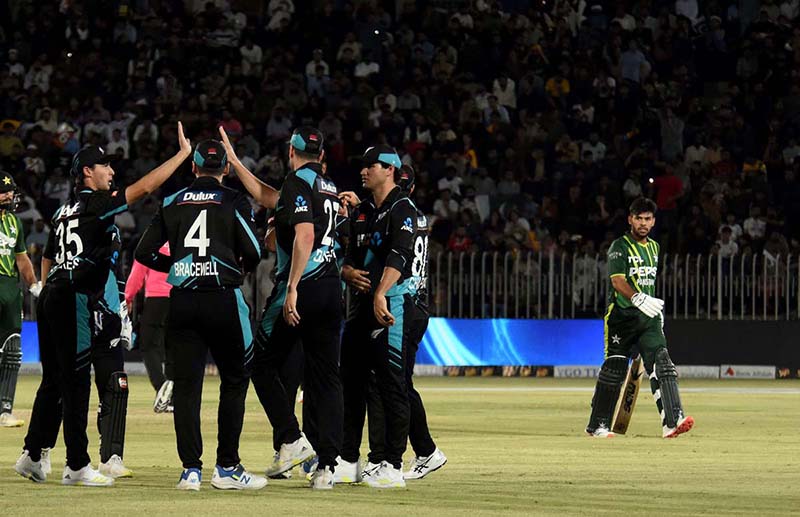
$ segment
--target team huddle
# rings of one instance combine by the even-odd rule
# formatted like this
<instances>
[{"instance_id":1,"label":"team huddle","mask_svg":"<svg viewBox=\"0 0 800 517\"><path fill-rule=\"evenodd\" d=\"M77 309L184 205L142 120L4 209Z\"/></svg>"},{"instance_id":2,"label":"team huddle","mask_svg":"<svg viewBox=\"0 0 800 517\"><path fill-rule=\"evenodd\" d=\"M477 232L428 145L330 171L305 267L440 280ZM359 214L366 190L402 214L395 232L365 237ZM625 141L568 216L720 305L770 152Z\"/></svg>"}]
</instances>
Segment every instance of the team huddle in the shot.
<instances>
[{"instance_id":1,"label":"team huddle","mask_svg":"<svg viewBox=\"0 0 800 517\"><path fill-rule=\"evenodd\" d=\"M42 261L40 285L19 239L8 244L17 254L13 265L1 254L0 289L10 293L2 309L3 318L16 307L17 321L3 321L0 362L0 426L23 425L11 412L20 363L18 271L37 300L42 377L16 472L35 482L45 482L51 472L50 457L62 420L67 454L61 483L104 487L133 474L123 463L128 390L122 351L132 339L125 290L117 285L120 239L113 217L160 187L190 155L195 179L191 185L165 198L135 250L136 261L168 282L168 305L152 305L148 318L163 318L168 372L149 375L157 391L156 412L173 412L178 454L183 466L177 489L200 490L203 474L200 408L207 353L211 353L220 375L217 453L210 484L217 489L261 489L273 478L285 478L301 463L313 489L331 489L336 483L361 483L378 488L397 488L441 468L448 460L430 436L424 405L413 383L414 358L427 327L428 220L413 203L414 172L391 146L379 145L366 149L360 174L367 198L340 191L326 173L323 133L307 126L296 129L287 145L290 169L279 191L258 180L241 162L223 129L218 140L205 140L192 149L178 123L179 152L126 189L114 188L110 158L97 146L87 146L74 156L72 171L76 186L70 200L55 213ZM655 204L642 198L631 205L631 231L609 249L609 275L613 288L606 323L606 358L598 377L587 434L599 438L623 432L624 408L631 412L630 390L622 384L638 379L640 363L628 361L641 355L662 420L665 438L688 432L694 421L682 413L675 368L667 353L663 330L663 302L654 296L659 246L647 237L655 219ZM258 266L263 248L256 235L254 214L246 194L222 185L231 169L258 204L275 212L263 246L277 254L275 286L253 331L249 308L240 289L245 274ZM250 381L273 428L274 460L262 477L246 470L238 453ZM101 440L99 470L93 469L88 452L87 424L92 364L101 404L97 419ZM10 203L0 205L4 231L12 219L20 227ZM365 418L368 424L369 455L362 460L360 449ZM294 411L295 396L303 386L302 430ZM405 472L402 459L409 441L416 455ZM0 185L0 203L9 203L15 189ZM344 283L351 289L350 310L345 310Z\"/></svg>"}]
</instances>

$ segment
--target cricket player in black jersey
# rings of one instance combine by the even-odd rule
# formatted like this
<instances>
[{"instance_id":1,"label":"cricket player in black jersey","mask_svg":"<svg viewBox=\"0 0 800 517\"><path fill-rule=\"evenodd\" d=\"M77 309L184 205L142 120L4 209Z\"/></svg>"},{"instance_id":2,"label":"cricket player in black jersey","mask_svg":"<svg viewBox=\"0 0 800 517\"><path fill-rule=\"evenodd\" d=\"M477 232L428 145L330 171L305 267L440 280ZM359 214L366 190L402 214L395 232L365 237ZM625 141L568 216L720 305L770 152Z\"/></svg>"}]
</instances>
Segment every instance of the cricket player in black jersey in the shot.
<instances>
[{"instance_id":1,"label":"cricket player in black jersey","mask_svg":"<svg viewBox=\"0 0 800 517\"><path fill-rule=\"evenodd\" d=\"M412 327L426 321L415 301L425 256L420 256L415 268L414 244L417 221L417 209L404 191L396 184L402 164L395 150L388 146L382 145L370 148L364 154L364 167L361 172L363 186L372 193L351 214L350 240L342 272L344 280L357 291L354 317L346 324L343 338L341 369L345 398L344 439L342 450L342 472L339 477L342 482L362 480L371 486L381 488L403 487L402 459L408 437L410 412L406 376L410 340L422 335ZM382 451L371 451L369 461L359 477L358 458L371 370L377 380L377 390L384 408L384 421L369 423L384 428L385 445Z\"/></svg>"},{"instance_id":2,"label":"cricket player in black jersey","mask_svg":"<svg viewBox=\"0 0 800 517\"><path fill-rule=\"evenodd\" d=\"M41 449L47 446L48 431L54 427L52 421L60 418L59 399L62 403L66 464L61 483L68 485L109 486L114 480L92 468L88 452L87 421L88 415L92 337L94 330L92 318L93 301L103 296L111 265L108 256L110 233L114 216L127 210L129 205L156 191L191 153L191 147L179 122L178 129L179 150L177 154L124 190L111 188L114 172L110 165L110 157L98 146L87 146L75 154L71 170L76 182L76 191L69 202L57 210L52 219L52 231L43 254L42 271L48 272L38 304L38 326L42 379L34 404L23 452L15 466L16 473L37 482L44 482L46 478L41 462Z\"/></svg>"},{"instance_id":3,"label":"cricket player in black jersey","mask_svg":"<svg viewBox=\"0 0 800 517\"><path fill-rule=\"evenodd\" d=\"M323 153L323 135L316 128L302 127L294 131L289 144L289 159L292 170L284 180L275 212L275 232L278 263L275 287L267 302L256 336L252 378L256 391L275 432L282 437L282 445L267 473L268 477L278 475L311 458L318 452L319 462L310 482L313 489L329 489L333 487L333 474L341 442L342 395L338 369L340 328L342 318L341 289L335 249L335 223L340 204L336 184L323 177L320 161ZM304 360L304 418L308 438L301 433L293 408L280 377L280 371L298 340L302 341Z\"/></svg>"},{"instance_id":4,"label":"cricket player in black jersey","mask_svg":"<svg viewBox=\"0 0 800 517\"><path fill-rule=\"evenodd\" d=\"M198 144L193 155L193 171L197 178L190 186L165 199L156 216L143 236L136 250L136 260L157 271L169 273L167 280L172 286L166 340L174 360L174 419L178 452L184 468L176 488L186 490L200 490L202 439L200 428L200 408L206 357L209 350L219 370L221 380L218 419L218 442L216 464L210 483L217 489L260 489L267 485L267 479L247 472L240 462L238 451L249 379L248 364L253 355L249 309L240 290L244 272L253 270L260 260L261 248L255 236L253 212L246 195L222 185L222 179L228 172L227 154L221 141L207 140ZM159 250L165 242L169 242L170 256L162 255Z\"/></svg>"},{"instance_id":5,"label":"cricket player in black jersey","mask_svg":"<svg viewBox=\"0 0 800 517\"><path fill-rule=\"evenodd\" d=\"M123 349L131 349L132 326L120 287L124 290L124 283L119 281L117 273L121 248L119 229L113 224L109 230L111 240L108 256L112 266L101 297L92 299L92 343L90 357L95 373L95 384L100 402L97 414L97 426L100 437L100 473L115 479L129 477L134 474L123 463L128 393L127 375L124 371L124 358ZM52 426L46 433L45 447L41 452L42 471L48 476L51 471L50 455L56 443L61 419L49 421Z\"/></svg>"},{"instance_id":6,"label":"cricket player in black jersey","mask_svg":"<svg viewBox=\"0 0 800 517\"><path fill-rule=\"evenodd\" d=\"M413 275L419 277L419 286L414 298L418 310L413 311L408 317L408 325L411 331L407 342L408 346L405 369L410 411L409 428L409 441L415 453L415 457L410 467L403 475L406 480L420 479L442 467L447 462L447 458L434 442L428 428L426 411L421 397L413 383L413 375L417 351L427 329L429 317L428 305L427 274L429 261L428 254L428 243L429 233L428 220L424 213L417 209L414 238L412 270ZM367 408L369 424L369 433L370 455L375 451L381 451L384 446L385 430L372 422L384 422L383 405L377 390L377 378L373 375L370 380ZM404 164L400 170L397 184L411 198L415 187L415 171L411 166Z\"/></svg>"}]
</instances>

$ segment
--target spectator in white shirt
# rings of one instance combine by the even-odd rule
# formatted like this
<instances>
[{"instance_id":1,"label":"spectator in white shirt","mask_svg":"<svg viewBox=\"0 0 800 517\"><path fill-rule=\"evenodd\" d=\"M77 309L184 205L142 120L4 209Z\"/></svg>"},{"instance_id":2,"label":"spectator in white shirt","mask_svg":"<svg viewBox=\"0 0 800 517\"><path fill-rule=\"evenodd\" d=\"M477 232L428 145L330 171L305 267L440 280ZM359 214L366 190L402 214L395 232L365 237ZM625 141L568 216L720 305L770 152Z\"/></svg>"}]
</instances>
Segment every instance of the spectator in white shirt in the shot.
<instances>
[{"instance_id":1,"label":"spectator in white shirt","mask_svg":"<svg viewBox=\"0 0 800 517\"><path fill-rule=\"evenodd\" d=\"M263 55L262 48L253 42L252 38L247 37L240 49L242 73L243 75L251 77L262 77L262 63Z\"/></svg>"},{"instance_id":2,"label":"spectator in white shirt","mask_svg":"<svg viewBox=\"0 0 800 517\"><path fill-rule=\"evenodd\" d=\"M727 227L731 229L731 238L737 242L742 235L743 231L742 226L736 222L736 216L732 213L728 213L726 217L726 221L720 228L720 235L723 228Z\"/></svg>"},{"instance_id":3,"label":"spectator in white shirt","mask_svg":"<svg viewBox=\"0 0 800 517\"><path fill-rule=\"evenodd\" d=\"M158 128L154 125L150 119L144 119L142 123L135 130L133 136L133 140L137 145L141 142L150 142L155 143L158 139Z\"/></svg>"},{"instance_id":4,"label":"spectator in white shirt","mask_svg":"<svg viewBox=\"0 0 800 517\"><path fill-rule=\"evenodd\" d=\"M589 141L583 142L581 149L581 154L588 152L592 152L593 162L597 162L602 160L605 158L607 147L604 143L599 140L599 134L596 132L591 132L589 136Z\"/></svg>"},{"instance_id":5,"label":"spectator in white shirt","mask_svg":"<svg viewBox=\"0 0 800 517\"><path fill-rule=\"evenodd\" d=\"M514 81L504 75L493 81L493 93L497 98L500 105L515 110L517 107L517 99Z\"/></svg>"},{"instance_id":6,"label":"spectator in white shirt","mask_svg":"<svg viewBox=\"0 0 800 517\"><path fill-rule=\"evenodd\" d=\"M328 76L330 71L328 64L322 59L323 55L321 49L314 49L312 56L312 60L307 63L305 69L306 76L318 75L318 66L322 66L323 75Z\"/></svg>"},{"instance_id":7,"label":"spectator in white shirt","mask_svg":"<svg viewBox=\"0 0 800 517\"><path fill-rule=\"evenodd\" d=\"M445 170L445 176L438 181L437 186L438 190L441 191L446 189L451 191L452 194L458 197L462 196L460 188L463 183L463 179L456 175L456 168L452 166L447 166Z\"/></svg>"},{"instance_id":8,"label":"spectator in white shirt","mask_svg":"<svg viewBox=\"0 0 800 517\"><path fill-rule=\"evenodd\" d=\"M755 206L750 209L751 216L744 221L743 228L744 232L751 240L758 241L764 239L766 230L766 222L761 214L759 206Z\"/></svg>"},{"instance_id":9,"label":"spectator in white shirt","mask_svg":"<svg viewBox=\"0 0 800 517\"><path fill-rule=\"evenodd\" d=\"M433 213L437 218L448 219L454 219L459 211L459 203L452 198L451 189L445 189L440 191L439 198L434 201L433 208Z\"/></svg>"},{"instance_id":10,"label":"spectator in white shirt","mask_svg":"<svg viewBox=\"0 0 800 517\"><path fill-rule=\"evenodd\" d=\"M716 243L719 255L724 259L728 259L734 256L738 253L739 249L738 245L732 237L732 232L730 226L723 226L720 231L720 239Z\"/></svg>"},{"instance_id":11,"label":"spectator in white shirt","mask_svg":"<svg viewBox=\"0 0 800 517\"><path fill-rule=\"evenodd\" d=\"M129 149L129 144L127 140L123 138L120 130L115 128L112 132L111 141L106 146L107 153L111 155L121 155L122 159L128 160L130 156Z\"/></svg>"},{"instance_id":12,"label":"spectator in white shirt","mask_svg":"<svg viewBox=\"0 0 800 517\"><path fill-rule=\"evenodd\" d=\"M796 138L790 138L787 147L783 149L782 154L784 161L785 165L792 165L796 157L800 155L800 145L798 145Z\"/></svg>"}]
</instances>

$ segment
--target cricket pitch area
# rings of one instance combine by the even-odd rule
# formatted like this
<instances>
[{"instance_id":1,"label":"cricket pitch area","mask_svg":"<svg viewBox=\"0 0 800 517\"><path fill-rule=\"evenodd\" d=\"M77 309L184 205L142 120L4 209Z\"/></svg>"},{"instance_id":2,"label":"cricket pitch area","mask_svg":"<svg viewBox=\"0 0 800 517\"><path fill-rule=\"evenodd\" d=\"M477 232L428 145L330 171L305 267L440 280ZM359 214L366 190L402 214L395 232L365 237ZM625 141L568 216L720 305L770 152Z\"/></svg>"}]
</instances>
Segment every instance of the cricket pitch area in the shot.
<instances>
[{"instance_id":1,"label":"cricket pitch area","mask_svg":"<svg viewBox=\"0 0 800 517\"><path fill-rule=\"evenodd\" d=\"M628 514L649 515L798 515L800 504L800 380L681 380L683 407L697 420L693 431L672 440L662 440L659 419L648 386L643 384L627 435L595 440L584 434L594 384L592 380L516 378L419 377L416 382L425 403L432 435L450 461L440 470L419 481L409 481L406 489L377 490L365 486L337 485L333 491L312 492L296 468L291 480L271 480L265 489L252 492L217 491L210 484L216 446L217 377L206 377L202 413L205 467L202 491L194 493L175 490L181 469L175 446L172 416L152 413L153 392L145 377L130 377L130 396L124 460L135 477L119 480L110 488L66 487L59 484L65 456L62 435L52 454L53 473L45 484L35 484L14 474L13 465L20 453L39 376L20 376L14 413L27 421L25 427L0 430L0 490L3 515L275 515L548 515ZM251 386L240 449L243 465L260 474L272 459L271 429ZM98 441L94 416L97 400L93 385L89 430L91 462L98 467ZM405 460L409 462L413 454L409 446Z\"/></svg>"}]
</instances>

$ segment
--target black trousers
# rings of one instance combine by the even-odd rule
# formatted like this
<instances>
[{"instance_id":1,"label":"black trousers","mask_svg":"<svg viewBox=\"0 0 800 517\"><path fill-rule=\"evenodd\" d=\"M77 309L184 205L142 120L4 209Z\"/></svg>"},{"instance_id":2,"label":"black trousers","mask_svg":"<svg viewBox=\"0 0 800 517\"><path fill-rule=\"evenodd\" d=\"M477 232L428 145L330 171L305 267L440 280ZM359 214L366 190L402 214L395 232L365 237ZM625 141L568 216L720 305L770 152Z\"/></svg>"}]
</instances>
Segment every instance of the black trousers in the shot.
<instances>
[{"instance_id":1,"label":"black trousers","mask_svg":"<svg viewBox=\"0 0 800 517\"><path fill-rule=\"evenodd\" d=\"M424 333L423 320L427 325L427 321L409 294L387 298L388 308L395 318L395 325L385 329L374 318L372 304L366 302L362 304L355 318L346 324L342 340L341 371L345 402L342 458L352 463L358 459L370 387L370 378L375 378L373 399L382 403L383 411L370 411L369 429L378 450L370 452L370 461L377 463L385 460L399 469L409 435L410 409L408 387L409 353ZM384 444L382 448L378 444L382 435Z\"/></svg>"},{"instance_id":2,"label":"black trousers","mask_svg":"<svg viewBox=\"0 0 800 517\"><path fill-rule=\"evenodd\" d=\"M201 468L203 447L200 426L200 410L206 359L209 349L218 368L221 380L218 416L218 442L216 463L223 467L236 466L240 461L238 451L249 379L247 364L252 357L252 333L249 317L249 309L239 289L230 288L211 291L171 290L166 343L174 358L174 421L178 452L184 468Z\"/></svg>"},{"instance_id":3,"label":"black trousers","mask_svg":"<svg viewBox=\"0 0 800 517\"><path fill-rule=\"evenodd\" d=\"M293 412L298 391L303 381L304 357L302 342L298 341L290 350L286 359L279 371L280 380L285 390L287 399ZM284 429L283 435L273 428L273 447L275 451L279 451L281 445L292 441ZM308 428L310 421L304 420L304 427ZM313 423L311 427L313 430Z\"/></svg>"},{"instance_id":4,"label":"black trousers","mask_svg":"<svg viewBox=\"0 0 800 517\"><path fill-rule=\"evenodd\" d=\"M121 346L111 347L106 343L93 343L91 350L91 362L94 367L95 377L95 386L97 390L99 400L102 400L109 386L109 381L113 372L124 371L124 352ZM43 448L51 448L55 446L61 421L62 412L58 410L58 418L50 421L51 428L43 432L44 438ZM98 433L101 433L100 424L100 409L98 409L97 421ZM111 454L116 454L122 457L124 451L117 449L112 450ZM109 458L100 457L101 462L106 462ZM59 409L62 406L59 400Z\"/></svg>"},{"instance_id":5,"label":"black trousers","mask_svg":"<svg viewBox=\"0 0 800 517\"><path fill-rule=\"evenodd\" d=\"M157 392L165 381L172 378L172 357L165 347L165 335L169 309L169 297L150 297L145 299L140 324L139 345L141 349L143 360L151 384Z\"/></svg>"},{"instance_id":6,"label":"black trousers","mask_svg":"<svg viewBox=\"0 0 800 517\"><path fill-rule=\"evenodd\" d=\"M421 396L415 388L413 382L413 375L417 351L427 329L429 316L425 309L416 306L416 309L405 315L409 329L406 358L405 374L409 401L410 416L409 423L409 440L416 456L425 457L430 455L437 449L428 428L426 411ZM369 462L378 463L385 455L385 443L386 437L384 408L378 387L377 377L371 371L367 407L369 426Z\"/></svg>"},{"instance_id":7,"label":"black trousers","mask_svg":"<svg viewBox=\"0 0 800 517\"><path fill-rule=\"evenodd\" d=\"M294 413L294 398L290 399L280 373L299 340L303 348L303 370L304 398L303 411L306 435L319 456L319 465L335 467L341 445L342 429L342 388L338 370L341 321L342 317L341 286L338 277L300 282L297 309L301 319L298 327L290 327L283 318L282 309L286 294L286 282L278 282L269 298L256 334L252 378L260 401L274 430L281 438L281 443L290 443L300 437L299 425Z\"/></svg>"},{"instance_id":8,"label":"black trousers","mask_svg":"<svg viewBox=\"0 0 800 517\"><path fill-rule=\"evenodd\" d=\"M66 462L71 469L77 470L89 464L87 428L90 388L90 362L92 336L90 299L87 295L75 292L68 284L46 284L38 301L38 327L40 358L42 365L42 381L37 391L30 422L24 445L32 460L39 461L42 448L51 447L55 442L62 414L64 418L64 438L66 446Z\"/></svg>"}]
</instances>

